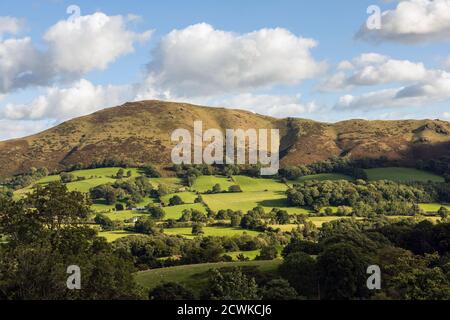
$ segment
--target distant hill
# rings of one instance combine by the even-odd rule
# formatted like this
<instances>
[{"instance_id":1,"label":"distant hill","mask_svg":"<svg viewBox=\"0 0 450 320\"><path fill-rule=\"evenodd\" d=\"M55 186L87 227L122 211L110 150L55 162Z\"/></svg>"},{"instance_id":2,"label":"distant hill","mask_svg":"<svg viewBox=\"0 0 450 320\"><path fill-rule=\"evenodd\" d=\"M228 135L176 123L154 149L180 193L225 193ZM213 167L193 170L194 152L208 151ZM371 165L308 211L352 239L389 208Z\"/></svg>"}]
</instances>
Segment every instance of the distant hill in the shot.
<instances>
[{"instance_id":1,"label":"distant hill","mask_svg":"<svg viewBox=\"0 0 450 320\"><path fill-rule=\"evenodd\" d=\"M0 142L0 178L26 172L32 167L46 167L50 170L60 170L78 164L85 166L108 159L120 159L137 165L152 163L161 168L171 163L170 159L171 151L174 145L170 140L171 132L178 128L185 128L193 132L193 121L202 120L205 128L229 129L268 128L279 128L281 133L281 147L282 165L307 164L337 156L356 158L384 156L407 163L420 159L433 159L450 152L450 122L435 120L369 121L361 120L350 120L331 124L302 119L278 119L240 110L196 106L188 104L157 101L141 101L103 110L93 114L68 121L48 130L28 137Z\"/></svg>"}]
</instances>

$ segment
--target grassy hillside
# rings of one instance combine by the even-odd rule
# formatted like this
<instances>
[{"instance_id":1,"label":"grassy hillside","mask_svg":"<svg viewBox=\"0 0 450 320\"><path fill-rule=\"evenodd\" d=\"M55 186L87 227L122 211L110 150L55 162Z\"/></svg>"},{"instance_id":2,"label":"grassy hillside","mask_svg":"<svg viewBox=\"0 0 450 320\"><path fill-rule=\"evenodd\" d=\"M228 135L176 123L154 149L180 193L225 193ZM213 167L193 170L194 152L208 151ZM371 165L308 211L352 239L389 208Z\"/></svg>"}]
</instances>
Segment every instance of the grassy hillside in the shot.
<instances>
[{"instance_id":1,"label":"grassy hillside","mask_svg":"<svg viewBox=\"0 0 450 320\"><path fill-rule=\"evenodd\" d=\"M207 283L208 277L208 271L212 269L218 269L228 267L257 267L260 271L265 272L275 273L282 260L273 260L271 261L256 261L240 262L218 263L212 263L193 265L180 266L167 268L149 270L136 273L135 276L136 281L142 286L147 289L151 289L165 282L175 282L183 285L191 289L198 295Z\"/></svg>"},{"instance_id":2,"label":"grassy hillside","mask_svg":"<svg viewBox=\"0 0 450 320\"><path fill-rule=\"evenodd\" d=\"M75 165L88 166L96 162L114 159L137 165L154 164L162 170L171 163L171 151L175 144L170 141L171 133L178 128L184 128L192 131L194 121L202 120L204 128L216 128L221 130L237 128L246 129L280 129L282 165L292 165L307 164L328 159L333 156L347 156L353 158L369 157L378 158L382 156L392 159L407 161L437 158L441 155L450 153L450 122L435 120L378 121L350 120L331 124L302 119L278 119L240 110L196 106L188 104L157 101L144 101L124 104L119 107L105 109L90 115L71 120L38 134L23 138L0 142L0 178L26 172L31 168L47 167L50 171L66 169Z\"/></svg>"}]
</instances>

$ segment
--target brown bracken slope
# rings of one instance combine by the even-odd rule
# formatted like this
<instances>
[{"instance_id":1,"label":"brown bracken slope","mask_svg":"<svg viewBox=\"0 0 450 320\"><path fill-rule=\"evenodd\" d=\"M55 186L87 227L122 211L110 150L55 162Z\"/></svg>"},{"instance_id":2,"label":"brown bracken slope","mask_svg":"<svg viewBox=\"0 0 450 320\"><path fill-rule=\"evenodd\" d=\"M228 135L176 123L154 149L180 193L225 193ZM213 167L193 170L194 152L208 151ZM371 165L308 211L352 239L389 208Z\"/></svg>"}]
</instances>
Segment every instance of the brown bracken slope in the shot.
<instances>
[{"instance_id":1,"label":"brown bracken slope","mask_svg":"<svg viewBox=\"0 0 450 320\"><path fill-rule=\"evenodd\" d=\"M439 156L450 151L450 122L436 120L374 121L352 120L330 124L301 119L278 119L239 110L196 106L187 104L156 101L141 101L103 110L93 114L68 121L48 130L29 137L0 142L0 177L5 177L25 172L32 168L46 167L50 170L60 170L79 164L85 166L108 159L121 159L128 163L139 165L151 163L161 168L171 163L170 158L172 149L175 144L170 140L173 129L184 128L193 132L193 121L202 120L204 128L231 129L267 129L280 128L282 165L308 164L335 156L344 156L354 158L370 157L377 158L382 156L407 162L421 158L426 159Z\"/></svg>"}]
</instances>

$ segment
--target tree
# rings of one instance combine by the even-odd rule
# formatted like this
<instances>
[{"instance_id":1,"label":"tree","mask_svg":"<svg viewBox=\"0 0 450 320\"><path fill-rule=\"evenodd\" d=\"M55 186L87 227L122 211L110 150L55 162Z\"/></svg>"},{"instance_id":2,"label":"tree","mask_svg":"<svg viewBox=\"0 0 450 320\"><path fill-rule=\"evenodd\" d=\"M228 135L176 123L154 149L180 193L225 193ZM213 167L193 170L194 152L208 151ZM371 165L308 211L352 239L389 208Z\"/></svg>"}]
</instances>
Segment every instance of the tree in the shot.
<instances>
[{"instance_id":1,"label":"tree","mask_svg":"<svg viewBox=\"0 0 450 320\"><path fill-rule=\"evenodd\" d=\"M283 279L275 279L270 281L265 285L261 291L261 295L263 300L293 300L298 299L298 295L295 289L290 286L289 282Z\"/></svg>"},{"instance_id":2,"label":"tree","mask_svg":"<svg viewBox=\"0 0 450 320\"><path fill-rule=\"evenodd\" d=\"M320 293L322 298L333 300L340 300L360 298L364 298L368 296L368 290L366 286L367 277L366 272L367 267L371 264L365 256L356 248L348 244L340 243L327 247L319 256L317 260L317 268L320 285Z\"/></svg>"},{"instance_id":3,"label":"tree","mask_svg":"<svg viewBox=\"0 0 450 320\"><path fill-rule=\"evenodd\" d=\"M132 176L132 171L130 170L128 170L126 175L128 178Z\"/></svg>"},{"instance_id":4,"label":"tree","mask_svg":"<svg viewBox=\"0 0 450 320\"><path fill-rule=\"evenodd\" d=\"M124 205L121 203L116 203L115 206L116 211L123 211L124 209Z\"/></svg>"},{"instance_id":5,"label":"tree","mask_svg":"<svg viewBox=\"0 0 450 320\"><path fill-rule=\"evenodd\" d=\"M278 224L282 225L289 224L290 222L290 217L287 211L283 210L278 210L276 214L276 220Z\"/></svg>"},{"instance_id":6,"label":"tree","mask_svg":"<svg viewBox=\"0 0 450 320\"><path fill-rule=\"evenodd\" d=\"M193 223L192 230L192 234L198 236L196 235L204 234L203 227L203 225L198 223L194 224Z\"/></svg>"},{"instance_id":7,"label":"tree","mask_svg":"<svg viewBox=\"0 0 450 320\"><path fill-rule=\"evenodd\" d=\"M437 212L439 216L443 219L444 219L448 218L449 214L449 210L445 207L441 207L438 211L439 212Z\"/></svg>"},{"instance_id":8,"label":"tree","mask_svg":"<svg viewBox=\"0 0 450 320\"><path fill-rule=\"evenodd\" d=\"M115 227L113 221L108 217L102 214L97 214L95 218L94 219L95 223L101 226L103 230L109 231L114 230Z\"/></svg>"},{"instance_id":9,"label":"tree","mask_svg":"<svg viewBox=\"0 0 450 320\"><path fill-rule=\"evenodd\" d=\"M318 293L318 280L315 260L307 254L300 252L295 252L287 256L279 268L279 273L284 279L288 280L291 286L297 291L299 295L311 298L316 298Z\"/></svg>"},{"instance_id":10,"label":"tree","mask_svg":"<svg viewBox=\"0 0 450 320\"><path fill-rule=\"evenodd\" d=\"M206 291L204 295L206 299L215 300L258 300L260 297L258 293L258 287L254 278L249 278L245 275L242 272L239 268L232 268L230 271L213 269L211 273Z\"/></svg>"},{"instance_id":11,"label":"tree","mask_svg":"<svg viewBox=\"0 0 450 320\"><path fill-rule=\"evenodd\" d=\"M215 184L213 187L211 192L217 194L217 193L221 193L222 191L221 185L219 184Z\"/></svg>"},{"instance_id":12,"label":"tree","mask_svg":"<svg viewBox=\"0 0 450 320\"><path fill-rule=\"evenodd\" d=\"M170 197L169 204L171 206L181 205L184 204L184 203L180 196L176 195L171 198Z\"/></svg>"},{"instance_id":13,"label":"tree","mask_svg":"<svg viewBox=\"0 0 450 320\"><path fill-rule=\"evenodd\" d=\"M124 177L125 173L124 169L122 168L120 168L116 174L116 178L118 179L122 179Z\"/></svg>"},{"instance_id":14,"label":"tree","mask_svg":"<svg viewBox=\"0 0 450 320\"><path fill-rule=\"evenodd\" d=\"M65 172L62 172L60 175L61 182L65 183L69 183L75 180L75 176L73 174Z\"/></svg>"},{"instance_id":15,"label":"tree","mask_svg":"<svg viewBox=\"0 0 450 320\"><path fill-rule=\"evenodd\" d=\"M136 233L140 233L144 234L153 235L158 233L156 229L156 226L155 221L149 218L140 218L139 220L135 222L134 230Z\"/></svg>"},{"instance_id":16,"label":"tree","mask_svg":"<svg viewBox=\"0 0 450 320\"><path fill-rule=\"evenodd\" d=\"M238 185L233 185L228 188L228 192L233 193L241 193L242 191L241 187Z\"/></svg>"},{"instance_id":17,"label":"tree","mask_svg":"<svg viewBox=\"0 0 450 320\"><path fill-rule=\"evenodd\" d=\"M16 201L0 197L0 233L7 235L8 241L0 246L0 291L6 300L48 300L75 299L90 300L135 299L140 298L141 294L133 279L134 267L128 260L120 258L113 253L111 246L104 237L97 237L96 230L79 223L87 221L90 211L90 203L86 196L78 192L69 192L65 186L59 182L53 182L44 187L39 186L22 200ZM82 269L82 290L68 290L66 286L67 267L75 263Z\"/></svg>"},{"instance_id":18,"label":"tree","mask_svg":"<svg viewBox=\"0 0 450 320\"><path fill-rule=\"evenodd\" d=\"M148 165L143 168L143 170L145 175L149 178L157 178L161 177L161 175L152 165Z\"/></svg>"},{"instance_id":19,"label":"tree","mask_svg":"<svg viewBox=\"0 0 450 320\"><path fill-rule=\"evenodd\" d=\"M165 212L162 208L155 206L151 205L147 207L147 209L151 217L156 220L163 220L165 216Z\"/></svg>"},{"instance_id":20,"label":"tree","mask_svg":"<svg viewBox=\"0 0 450 320\"><path fill-rule=\"evenodd\" d=\"M194 300L195 298L194 294L192 291L177 283L169 282L170 283L165 283L158 286L153 289L149 291L149 299L152 300L170 301L179 300Z\"/></svg>"},{"instance_id":21,"label":"tree","mask_svg":"<svg viewBox=\"0 0 450 320\"><path fill-rule=\"evenodd\" d=\"M256 260L273 260L277 258L278 254L278 253L277 249L273 246L266 246L262 248L260 253L256 258Z\"/></svg>"}]
</instances>

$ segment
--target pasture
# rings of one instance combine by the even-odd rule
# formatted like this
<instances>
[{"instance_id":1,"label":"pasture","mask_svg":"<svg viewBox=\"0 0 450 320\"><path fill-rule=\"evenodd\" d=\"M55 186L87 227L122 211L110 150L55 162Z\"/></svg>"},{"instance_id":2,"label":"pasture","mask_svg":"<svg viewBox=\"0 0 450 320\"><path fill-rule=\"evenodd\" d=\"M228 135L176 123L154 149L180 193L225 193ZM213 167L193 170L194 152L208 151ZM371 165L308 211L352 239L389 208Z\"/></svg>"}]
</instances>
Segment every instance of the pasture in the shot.
<instances>
[{"instance_id":1,"label":"pasture","mask_svg":"<svg viewBox=\"0 0 450 320\"><path fill-rule=\"evenodd\" d=\"M175 206L171 206L163 207L163 209L166 215L165 216L165 220L173 219L176 220L180 219L184 210L188 210L192 209L197 210L201 212L206 214L206 209L203 204L199 203L195 203L197 204L187 204Z\"/></svg>"},{"instance_id":2,"label":"pasture","mask_svg":"<svg viewBox=\"0 0 450 320\"><path fill-rule=\"evenodd\" d=\"M179 196L185 204L193 204L198 195L192 192L182 192L178 193L174 193L165 195L161 197L160 198L162 203L163 203L166 205L168 205L171 198L175 196Z\"/></svg>"},{"instance_id":3,"label":"pasture","mask_svg":"<svg viewBox=\"0 0 450 320\"><path fill-rule=\"evenodd\" d=\"M428 213L437 213L440 208L443 207L450 211L450 205L441 204L437 203L432 203L428 204L419 204L419 207L423 210Z\"/></svg>"},{"instance_id":4,"label":"pasture","mask_svg":"<svg viewBox=\"0 0 450 320\"><path fill-rule=\"evenodd\" d=\"M275 179L254 178L246 176L233 176L233 180L235 181L235 184L239 185L244 192L251 192L278 191L282 192L286 191L288 187L283 183Z\"/></svg>"},{"instance_id":5,"label":"pasture","mask_svg":"<svg viewBox=\"0 0 450 320\"><path fill-rule=\"evenodd\" d=\"M318 174L305 176L301 177L292 183L300 182L311 181L313 180L318 181L332 181L345 180L350 181L355 180L351 177L343 174L333 173L324 173L322 174Z\"/></svg>"},{"instance_id":6,"label":"pasture","mask_svg":"<svg viewBox=\"0 0 450 320\"><path fill-rule=\"evenodd\" d=\"M274 208L278 208L286 211L291 214L308 214L311 212L306 209L295 207L289 207L285 193L281 191L269 191L263 192L253 192L231 193L218 194L202 195L203 199L208 206L214 211L230 209L236 211L240 210L245 213L249 210L251 210L258 206L262 206L265 210L269 212Z\"/></svg>"},{"instance_id":7,"label":"pasture","mask_svg":"<svg viewBox=\"0 0 450 320\"><path fill-rule=\"evenodd\" d=\"M222 190L224 191L228 190L229 187L236 184L234 181L229 178L225 177L215 176L199 176L194 182L191 188L196 191L202 193L212 190L213 186L217 184L219 184L220 185Z\"/></svg>"},{"instance_id":8,"label":"pasture","mask_svg":"<svg viewBox=\"0 0 450 320\"><path fill-rule=\"evenodd\" d=\"M223 236L232 236L246 234L253 236L258 236L259 232L251 230L247 230L239 228L227 227L203 227L204 236L222 237ZM194 237L191 232L193 228L164 228L164 233L168 235L180 235L188 238L192 238Z\"/></svg>"},{"instance_id":9,"label":"pasture","mask_svg":"<svg viewBox=\"0 0 450 320\"><path fill-rule=\"evenodd\" d=\"M282 260L278 259L277 260L267 261L257 261L217 263L211 263L192 265L179 266L166 268L148 270L139 272L134 275L136 282L146 289L151 289L163 283L172 282L178 283L191 289L198 295L206 285L208 280L208 271L212 269L217 269L233 267L257 267L261 272L268 273L276 273L279 265L281 264Z\"/></svg>"}]
</instances>

